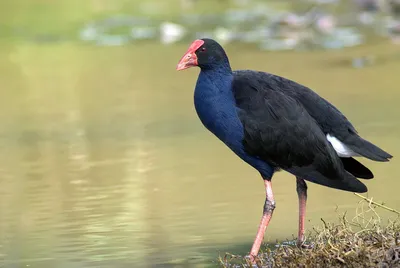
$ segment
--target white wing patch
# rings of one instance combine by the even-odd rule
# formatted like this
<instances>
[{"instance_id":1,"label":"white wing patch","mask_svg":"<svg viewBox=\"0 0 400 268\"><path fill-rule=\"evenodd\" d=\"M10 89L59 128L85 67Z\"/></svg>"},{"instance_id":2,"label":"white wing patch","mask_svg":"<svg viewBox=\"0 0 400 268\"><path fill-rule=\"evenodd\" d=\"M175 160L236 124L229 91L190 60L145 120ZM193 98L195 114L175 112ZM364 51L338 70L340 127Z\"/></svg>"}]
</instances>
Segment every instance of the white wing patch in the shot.
<instances>
[{"instance_id":1,"label":"white wing patch","mask_svg":"<svg viewBox=\"0 0 400 268\"><path fill-rule=\"evenodd\" d=\"M339 157L347 157L358 156L358 154L356 153L335 137L329 134L326 135L328 141L329 141L337 153Z\"/></svg>"}]
</instances>

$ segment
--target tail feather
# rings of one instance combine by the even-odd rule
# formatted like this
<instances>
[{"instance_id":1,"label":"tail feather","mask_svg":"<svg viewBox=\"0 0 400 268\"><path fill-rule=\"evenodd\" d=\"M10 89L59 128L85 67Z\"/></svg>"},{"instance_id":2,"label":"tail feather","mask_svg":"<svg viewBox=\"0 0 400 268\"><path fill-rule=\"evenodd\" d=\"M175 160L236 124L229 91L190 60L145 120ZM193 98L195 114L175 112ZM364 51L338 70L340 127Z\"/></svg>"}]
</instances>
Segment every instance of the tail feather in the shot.
<instances>
[{"instance_id":1,"label":"tail feather","mask_svg":"<svg viewBox=\"0 0 400 268\"><path fill-rule=\"evenodd\" d=\"M340 158L343 164L345 170L353 175L358 178L367 179L372 179L374 176L372 172L366 167L355 159L350 157L351 158Z\"/></svg>"},{"instance_id":2,"label":"tail feather","mask_svg":"<svg viewBox=\"0 0 400 268\"><path fill-rule=\"evenodd\" d=\"M370 142L364 139L357 135L353 135L351 138L345 141L345 144L355 152L362 156L363 156L372 160L382 162L386 162L390 160L393 156L378 147Z\"/></svg>"},{"instance_id":3,"label":"tail feather","mask_svg":"<svg viewBox=\"0 0 400 268\"><path fill-rule=\"evenodd\" d=\"M363 193L368 191L367 187L355 177L351 174L345 171L342 178L334 179L330 179L310 167L311 168L303 168L294 167L287 170L289 172L301 178L311 182L332 188L352 192Z\"/></svg>"}]
</instances>

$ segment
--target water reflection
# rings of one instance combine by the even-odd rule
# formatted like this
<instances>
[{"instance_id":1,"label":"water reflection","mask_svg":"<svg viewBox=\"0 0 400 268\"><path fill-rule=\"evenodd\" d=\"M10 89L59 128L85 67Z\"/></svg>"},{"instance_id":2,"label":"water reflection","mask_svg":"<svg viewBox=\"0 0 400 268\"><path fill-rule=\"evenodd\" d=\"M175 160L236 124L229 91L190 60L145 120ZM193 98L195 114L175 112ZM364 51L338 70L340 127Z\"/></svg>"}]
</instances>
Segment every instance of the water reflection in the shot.
<instances>
[{"instance_id":1,"label":"water reflection","mask_svg":"<svg viewBox=\"0 0 400 268\"><path fill-rule=\"evenodd\" d=\"M48 53L41 48L22 48L16 52L15 59L20 64L0 63L7 71L2 80L11 86L0 93L0 175L0 247L1 267L126 267L138 267L182 263L193 263L203 265L216 257L218 250L244 253L248 250L256 230L264 201L264 193L261 180L253 169L244 164L201 126L193 111L191 87L195 80L196 72L180 75L180 83L176 84L172 62L176 61L175 54L180 56L180 48L169 55L154 49L155 58L165 57L166 65L138 68L135 64L149 49L144 46L132 52L121 48L105 52L76 47L70 48L52 47ZM383 71L378 78L372 75L380 69L359 71L345 81L348 71L332 70L328 73L312 66L307 69L296 66L304 56L296 54L289 64L282 62L282 56L264 55L277 70L285 69L286 74L309 81L345 111L363 134L396 156L400 152L397 87L391 82L384 85L390 91L385 93L378 86L394 77ZM277 209L266 236L266 241L288 238L297 233L297 197L293 178L281 172L273 180ZM351 194L310 185L307 228L311 228L322 217L328 220L336 217L333 212L337 204L340 210L352 210L358 201ZM367 183L373 196L384 198L394 207L398 206L395 157L392 164L367 163L375 172L377 179ZM233 61L247 67L247 59L255 56L241 54ZM355 86L353 92L341 90L352 81L356 84L364 78L364 84ZM336 84L326 83L332 77L343 77L335 80ZM364 107L380 107L373 111ZM154 73L160 74L159 79L154 79ZM52 57L37 57L47 53Z\"/></svg>"}]
</instances>

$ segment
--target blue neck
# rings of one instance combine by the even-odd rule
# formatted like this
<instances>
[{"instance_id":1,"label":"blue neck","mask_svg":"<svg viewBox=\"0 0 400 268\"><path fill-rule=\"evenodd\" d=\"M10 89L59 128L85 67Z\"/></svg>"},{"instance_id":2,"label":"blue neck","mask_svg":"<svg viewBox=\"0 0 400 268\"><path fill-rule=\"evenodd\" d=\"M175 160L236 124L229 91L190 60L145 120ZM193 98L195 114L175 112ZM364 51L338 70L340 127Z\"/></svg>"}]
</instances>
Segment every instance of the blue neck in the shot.
<instances>
[{"instance_id":1,"label":"blue neck","mask_svg":"<svg viewBox=\"0 0 400 268\"><path fill-rule=\"evenodd\" d=\"M220 66L209 69L201 69L196 85L196 89L200 89L203 91L212 91L210 93L218 94L225 93L231 94L232 93L231 89L231 85L233 77L233 73L228 63L227 67L225 64Z\"/></svg>"}]
</instances>

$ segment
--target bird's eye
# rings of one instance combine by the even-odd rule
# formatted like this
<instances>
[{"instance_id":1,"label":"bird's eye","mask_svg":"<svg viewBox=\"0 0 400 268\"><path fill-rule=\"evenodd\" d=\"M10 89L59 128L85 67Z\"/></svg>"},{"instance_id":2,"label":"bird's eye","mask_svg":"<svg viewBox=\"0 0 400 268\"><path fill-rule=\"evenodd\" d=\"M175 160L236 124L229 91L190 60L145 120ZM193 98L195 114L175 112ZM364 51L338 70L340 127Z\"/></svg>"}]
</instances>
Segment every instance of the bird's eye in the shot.
<instances>
[{"instance_id":1,"label":"bird's eye","mask_svg":"<svg viewBox=\"0 0 400 268\"><path fill-rule=\"evenodd\" d=\"M200 50L200 52L205 52L206 50L205 46L204 48L203 46Z\"/></svg>"}]
</instances>

